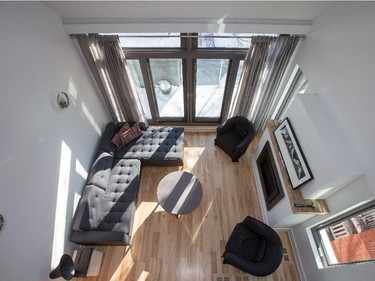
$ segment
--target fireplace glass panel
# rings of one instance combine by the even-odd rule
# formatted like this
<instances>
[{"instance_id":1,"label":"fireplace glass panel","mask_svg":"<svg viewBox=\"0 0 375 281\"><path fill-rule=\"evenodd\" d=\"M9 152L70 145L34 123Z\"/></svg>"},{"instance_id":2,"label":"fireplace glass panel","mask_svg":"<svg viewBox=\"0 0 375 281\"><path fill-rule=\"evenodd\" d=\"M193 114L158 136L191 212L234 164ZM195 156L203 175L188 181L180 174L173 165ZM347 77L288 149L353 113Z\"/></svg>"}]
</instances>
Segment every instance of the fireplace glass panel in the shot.
<instances>
[{"instance_id":1,"label":"fireplace glass panel","mask_svg":"<svg viewBox=\"0 0 375 281\"><path fill-rule=\"evenodd\" d=\"M284 194L280 179L277 171L276 164L274 160L271 148L269 142L266 143L261 152L257 160L257 164L258 170L260 176L265 202L266 202L267 210L269 210L278 202L284 197Z\"/></svg>"}]
</instances>

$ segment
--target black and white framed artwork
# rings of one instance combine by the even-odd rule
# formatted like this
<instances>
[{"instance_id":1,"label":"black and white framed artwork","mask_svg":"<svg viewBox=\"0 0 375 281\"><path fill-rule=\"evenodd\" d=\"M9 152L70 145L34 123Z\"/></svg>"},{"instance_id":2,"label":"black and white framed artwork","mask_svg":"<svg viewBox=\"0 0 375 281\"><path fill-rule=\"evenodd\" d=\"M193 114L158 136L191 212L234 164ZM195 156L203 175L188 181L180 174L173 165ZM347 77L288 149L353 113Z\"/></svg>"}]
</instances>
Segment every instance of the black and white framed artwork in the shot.
<instances>
[{"instance_id":1,"label":"black and white framed artwork","mask_svg":"<svg viewBox=\"0 0 375 281\"><path fill-rule=\"evenodd\" d=\"M274 133L280 152L282 158L290 180L292 185L292 188L295 189L313 179L313 176L299 144L288 118L285 118L275 130Z\"/></svg>"}]
</instances>

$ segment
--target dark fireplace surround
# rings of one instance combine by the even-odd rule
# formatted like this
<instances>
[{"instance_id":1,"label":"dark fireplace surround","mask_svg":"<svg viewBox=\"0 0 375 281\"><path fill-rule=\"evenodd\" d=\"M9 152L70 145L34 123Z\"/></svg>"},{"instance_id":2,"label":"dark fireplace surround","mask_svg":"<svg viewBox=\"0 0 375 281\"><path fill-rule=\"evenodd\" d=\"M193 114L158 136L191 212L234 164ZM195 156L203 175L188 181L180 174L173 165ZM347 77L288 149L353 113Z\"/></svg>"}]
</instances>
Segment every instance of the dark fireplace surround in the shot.
<instances>
[{"instance_id":1,"label":"dark fireplace surround","mask_svg":"<svg viewBox=\"0 0 375 281\"><path fill-rule=\"evenodd\" d=\"M260 178L265 201L266 205L268 211L273 207L284 197L284 193L273 155L269 142L267 141L258 157L257 161L257 166Z\"/></svg>"}]
</instances>

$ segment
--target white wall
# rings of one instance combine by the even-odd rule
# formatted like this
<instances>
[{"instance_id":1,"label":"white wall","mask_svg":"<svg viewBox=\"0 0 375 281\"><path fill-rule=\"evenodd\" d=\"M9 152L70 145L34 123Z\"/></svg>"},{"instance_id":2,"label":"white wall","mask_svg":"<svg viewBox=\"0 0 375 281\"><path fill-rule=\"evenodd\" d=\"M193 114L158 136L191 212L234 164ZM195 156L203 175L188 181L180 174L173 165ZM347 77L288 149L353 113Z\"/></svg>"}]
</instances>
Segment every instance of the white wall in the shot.
<instances>
[{"instance_id":1,"label":"white wall","mask_svg":"<svg viewBox=\"0 0 375 281\"><path fill-rule=\"evenodd\" d=\"M374 107L375 103L374 87L375 67L375 55L374 51L375 41L375 3L341 2L335 2L317 17L313 22L312 30L301 48L297 62L311 83L311 87L319 96L325 107L329 110L333 122L346 138L363 163L364 175L326 199L331 213L321 217L317 216L293 228L304 269L308 280L327 280L331 281L340 280L373 280L375 269L373 264L357 265L327 269L318 269L306 233L306 228L332 216L350 207L373 197L375 189L375 134L373 122L375 115Z\"/></svg>"},{"instance_id":2,"label":"white wall","mask_svg":"<svg viewBox=\"0 0 375 281\"><path fill-rule=\"evenodd\" d=\"M286 2L246 1L206 1L186 0L184 1L116 1L109 5L103 1L93 1L89 4L76 1L66 1L62 3L51 1L47 2L48 6L62 16L67 31L71 33L114 32L156 32L223 32L286 33L305 34L309 29L311 19L329 4L322 2L305 1L301 3L296 3L292 1Z\"/></svg>"},{"instance_id":3,"label":"white wall","mask_svg":"<svg viewBox=\"0 0 375 281\"><path fill-rule=\"evenodd\" d=\"M70 253L75 245L67 241L73 207L84 185L84 170L88 170L102 129L109 118L102 104L96 89L72 41L64 30L60 17L41 3L0 2L0 131L0 212L5 218L5 225L0 235L0 280L13 281L47 280L52 264L59 260L62 253ZM56 96L59 91L68 91L72 103L68 109L62 110L57 107ZM59 209L55 231L55 219L56 205ZM57 202L58 193L61 199ZM53 245L54 238L57 242Z\"/></svg>"},{"instance_id":4,"label":"white wall","mask_svg":"<svg viewBox=\"0 0 375 281\"><path fill-rule=\"evenodd\" d=\"M298 63L312 85L312 89L317 93L330 112L334 122L348 139L363 162L366 175L372 178L371 182L375 181L375 156L375 148L374 144L375 134L373 122L375 115L374 109L375 101L374 88L375 66L374 44L375 46L375 17L375 2L351 2L345 3L337 2L332 4L331 8L326 9L313 23L312 30L301 49Z\"/></svg>"},{"instance_id":5,"label":"white wall","mask_svg":"<svg viewBox=\"0 0 375 281\"><path fill-rule=\"evenodd\" d=\"M346 136L339 130L337 124L333 122L331 115L325 109L324 104L320 101L321 95L313 94L297 94L287 110L287 116L295 132L307 162L312 172L314 179L304 184L300 191L305 199L325 199L357 177L364 173L362 162L354 151L353 145L348 141Z\"/></svg>"},{"instance_id":6,"label":"white wall","mask_svg":"<svg viewBox=\"0 0 375 281\"><path fill-rule=\"evenodd\" d=\"M346 266L342 266L325 269L319 269L317 265L307 233L307 229L333 217L343 211L356 205L360 202L364 202L373 198L373 193L368 184L366 179L363 175L333 195L327 198L326 201L330 209L330 213L323 216L317 216L297 226L292 229L294 235L300 258L307 281L350 281L354 280L359 281L365 281L374 280L374 276L375 272L374 263L361 264Z\"/></svg>"}]
</instances>

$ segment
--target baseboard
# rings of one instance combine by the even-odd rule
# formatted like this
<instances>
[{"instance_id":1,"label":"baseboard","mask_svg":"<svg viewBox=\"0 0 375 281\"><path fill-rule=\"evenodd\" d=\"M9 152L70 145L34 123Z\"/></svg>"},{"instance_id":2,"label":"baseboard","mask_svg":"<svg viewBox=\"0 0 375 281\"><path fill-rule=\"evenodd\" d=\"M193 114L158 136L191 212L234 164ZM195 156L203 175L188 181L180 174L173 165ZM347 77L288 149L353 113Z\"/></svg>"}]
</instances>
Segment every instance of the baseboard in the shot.
<instances>
[{"instance_id":1,"label":"baseboard","mask_svg":"<svg viewBox=\"0 0 375 281\"><path fill-rule=\"evenodd\" d=\"M215 126L184 126L185 132L195 132L212 133L216 133L217 125Z\"/></svg>"}]
</instances>

